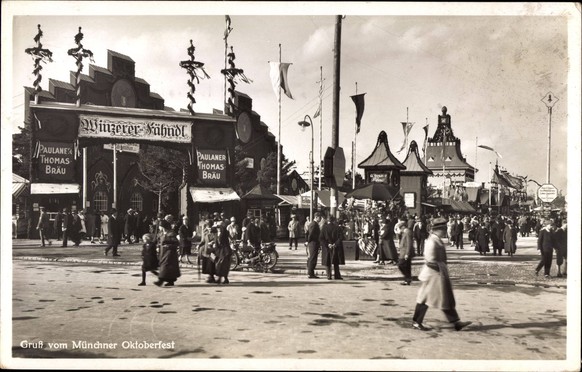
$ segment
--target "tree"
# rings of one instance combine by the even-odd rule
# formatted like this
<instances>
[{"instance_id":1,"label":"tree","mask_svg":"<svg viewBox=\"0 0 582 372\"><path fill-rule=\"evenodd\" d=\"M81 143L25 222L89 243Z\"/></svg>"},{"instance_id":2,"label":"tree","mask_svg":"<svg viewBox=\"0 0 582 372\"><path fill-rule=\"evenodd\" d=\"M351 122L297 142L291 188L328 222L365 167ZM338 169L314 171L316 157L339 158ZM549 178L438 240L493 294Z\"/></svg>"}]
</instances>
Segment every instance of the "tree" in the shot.
<instances>
[{"instance_id":1,"label":"tree","mask_svg":"<svg viewBox=\"0 0 582 372\"><path fill-rule=\"evenodd\" d=\"M30 149L31 133L30 126L25 123L25 127L19 127L20 133L12 134L12 172L27 179L30 179L30 156L31 158Z\"/></svg>"},{"instance_id":2,"label":"tree","mask_svg":"<svg viewBox=\"0 0 582 372\"><path fill-rule=\"evenodd\" d=\"M246 158L250 156L242 150L242 146L238 145L234 149L235 174L235 178L236 192L241 196L245 194L249 191L255 186L257 178L257 171L252 167L248 168L249 162Z\"/></svg>"},{"instance_id":3,"label":"tree","mask_svg":"<svg viewBox=\"0 0 582 372\"><path fill-rule=\"evenodd\" d=\"M163 197L176 190L186 178L188 166L184 154L179 151L163 147L151 145L146 145L140 152L138 166L143 179L138 180L138 184L147 190L152 192L158 196L158 214L162 211Z\"/></svg>"},{"instance_id":4,"label":"tree","mask_svg":"<svg viewBox=\"0 0 582 372\"><path fill-rule=\"evenodd\" d=\"M346 172L344 179L344 183L342 187L339 189L342 191L352 191L352 183L353 185L352 176L352 171L351 169ZM355 181L355 187L357 188L364 185L365 183L364 179L360 173L356 172L355 174L356 176Z\"/></svg>"},{"instance_id":5,"label":"tree","mask_svg":"<svg viewBox=\"0 0 582 372\"><path fill-rule=\"evenodd\" d=\"M257 173L257 180L263 187L267 187L274 193L276 192L277 178L277 152L272 152L267 155L264 162L261 162L260 167ZM291 181L288 174L292 167L295 166L296 162L288 160L282 152L281 154L281 167L280 171L281 175L281 190L287 188L289 190Z\"/></svg>"}]
</instances>

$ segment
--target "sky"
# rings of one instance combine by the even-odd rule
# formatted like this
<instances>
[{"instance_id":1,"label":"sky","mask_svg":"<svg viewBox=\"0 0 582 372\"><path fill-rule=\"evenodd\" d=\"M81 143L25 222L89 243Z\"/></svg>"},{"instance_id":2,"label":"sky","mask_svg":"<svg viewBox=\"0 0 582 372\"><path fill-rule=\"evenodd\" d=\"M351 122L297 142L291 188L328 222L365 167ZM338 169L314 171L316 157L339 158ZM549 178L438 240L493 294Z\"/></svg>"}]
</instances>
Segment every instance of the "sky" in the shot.
<instances>
[{"instance_id":1,"label":"sky","mask_svg":"<svg viewBox=\"0 0 582 372\"><path fill-rule=\"evenodd\" d=\"M299 172L308 170L310 131L302 132L298 123L307 115L313 117L317 109L321 66L324 80L322 120L314 118L315 158L319 159L320 127L323 152L331 145L334 41L336 14L342 14L339 116L339 145L345 149L347 167L352 167L351 144L354 139L355 107L349 96L365 92L365 109L356 143L356 165L370 155L382 130L388 134L390 148L399 160L404 161L407 152L396 153L404 141L401 121L415 122L408 137L421 145L424 140L423 126L429 124L429 136L434 136L442 106L447 106L455 136L461 139L461 150L468 163L477 167L476 182L486 182L491 164L496 162L511 173L546 183L549 114L542 98L550 91L557 99L551 118L551 183L567 194L568 154L569 118L567 109L579 101L579 95L571 99L572 84L568 85L569 41L579 45L579 30L573 38L571 13L575 13L572 4L529 3L435 4L306 3L272 3L265 15L265 4L200 3L188 2L173 4L115 2L114 7L92 2L66 2L54 7L42 2L27 6L9 1L7 5L16 7L9 34L3 33L3 63L5 36L12 49L10 70L1 69L11 77L10 90L8 109L3 109L3 132L9 123L12 131L17 131L23 119L23 86L33 86L33 59L23 51L33 45L39 23L44 33L43 46L53 51L53 62L43 65L41 87L47 90L49 78L69 82L69 73L76 69L74 58L67 55L79 26L84 34L83 46L94 53L95 65L107 68L107 49L128 55L135 61L136 75L150 83L151 91L162 95L166 105L175 109L187 108L187 75L178 62L188 59L189 40L193 39L196 60L203 62L210 79L203 80L196 86L194 111L205 112L223 108L224 79L220 71L224 66L224 44L225 14L229 14L232 22L228 45L234 47L236 68L242 68L252 84L238 83L236 89L253 98L253 108L275 136L279 139L279 106L269 78L269 61L279 61L292 63L287 75L293 99L283 96L281 104L281 141L286 157L296 161ZM492 146L502 157L480 147L476 145ZM88 74L89 61L85 60L83 73ZM530 193L538 187L530 182Z\"/></svg>"}]
</instances>

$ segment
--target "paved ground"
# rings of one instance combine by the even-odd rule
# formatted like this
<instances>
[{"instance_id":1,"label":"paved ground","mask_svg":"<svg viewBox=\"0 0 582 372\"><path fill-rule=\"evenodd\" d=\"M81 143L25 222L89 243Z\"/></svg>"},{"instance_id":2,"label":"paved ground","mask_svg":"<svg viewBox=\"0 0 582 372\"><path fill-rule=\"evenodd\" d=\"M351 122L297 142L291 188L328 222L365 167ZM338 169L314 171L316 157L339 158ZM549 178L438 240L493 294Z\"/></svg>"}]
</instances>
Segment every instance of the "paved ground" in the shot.
<instances>
[{"instance_id":1,"label":"paved ground","mask_svg":"<svg viewBox=\"0 0 582 372\"><path fill-rule=\"evenodd\" d=\"M400 276L396 267L375 265L370 261L349 261L343 268L344 281L308 280L304 272L305 251L290 251L279 246L280 260L275 273L232 272L229 286L210 285L199 280L195 265L182 265L182 276L173 288L159 288L151 284L155 278L149 276L146 288L136 286L140 279L138 244L121 246L119 258L103 257L102 246L87 244L80 247L34 247L28 241L15 241L13 248L12 338L14 362L38 364L39 358L76 358L62 361L67 366L77 367L88 359L99 358L102 367L119 368L147 357L147 368L311 369L450 370L578 370L580 359L566 365L567 301L567 279L535 277L533 270L538 259L533 238L525 238L518 244L518 256L481 257L468 246L462 252L449 248L450 269L459 313L463 319L475 322L460 333L453 331L439 310L429 309L425 323L433 329L427 332L411 330L410 323L419 283L415 281L410 287L399 285ZM416 258L412 273L420 270L421 258ZM165 362L148 358L173 359Z\"/></svg>"}]
</instances>

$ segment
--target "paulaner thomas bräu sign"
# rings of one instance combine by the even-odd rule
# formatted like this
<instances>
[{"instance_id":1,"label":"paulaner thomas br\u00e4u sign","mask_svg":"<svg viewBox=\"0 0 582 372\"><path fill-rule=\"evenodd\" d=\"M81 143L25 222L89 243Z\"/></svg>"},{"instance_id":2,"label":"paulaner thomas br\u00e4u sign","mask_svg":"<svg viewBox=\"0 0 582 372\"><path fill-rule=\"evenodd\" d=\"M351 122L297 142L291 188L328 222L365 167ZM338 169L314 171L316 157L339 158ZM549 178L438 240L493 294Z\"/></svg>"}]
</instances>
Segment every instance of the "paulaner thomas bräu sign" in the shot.
<instances>
[{"instance_id":1,"label":"paulaner thomas br\u00e4u sign","mask_svg":"<svg viewBox=\"0 0 582 372\"><path fill-rule=\"evenodd\" d=\"M112 117L92 115L80 115L79 133L79 137L100 138L109 138L135 140L162 141L166 141L186 143L191 143L192 139L191 130L192 122L186 122L141 118Z\"/></svg>"},{"instance_id":2,"label":"paulaner thomas br\u00e4u sign","mask_svg":"<svg viewBox=\"0 0 582 372\"><path fill-rule=\"evenodd\" d=\"M42 181L66 181L74 179L74 167L75 163L74 156L74 147L72 143L46 142L43 141L38 143L36 155L37 155L37 166L39 179Z\"/></svg>"}]
</instances>

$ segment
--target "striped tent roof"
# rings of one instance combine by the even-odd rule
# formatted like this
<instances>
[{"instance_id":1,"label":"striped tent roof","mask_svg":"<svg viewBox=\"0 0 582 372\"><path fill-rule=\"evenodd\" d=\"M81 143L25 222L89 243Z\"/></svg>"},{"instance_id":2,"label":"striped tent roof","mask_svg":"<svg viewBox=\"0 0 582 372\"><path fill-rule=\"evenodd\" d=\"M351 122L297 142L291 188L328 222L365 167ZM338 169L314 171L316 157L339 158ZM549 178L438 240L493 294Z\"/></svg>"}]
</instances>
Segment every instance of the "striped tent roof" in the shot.
<instances>
[{"instance_id":1,"label":"striped tent roof","mask_svg":"<svg viewBox=\"0 0 582 372\"><path fill-rule=\"evenodd\" d=\"M13 198L17 198L24 192L27 187L29 183L29 181L24 178L13 173L12 176L12 194Z\"/></svg>"}]
</instances>

